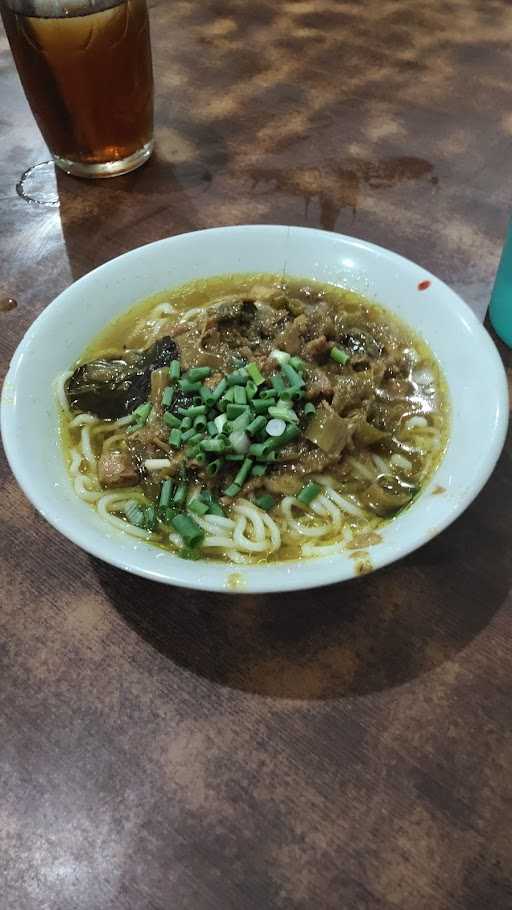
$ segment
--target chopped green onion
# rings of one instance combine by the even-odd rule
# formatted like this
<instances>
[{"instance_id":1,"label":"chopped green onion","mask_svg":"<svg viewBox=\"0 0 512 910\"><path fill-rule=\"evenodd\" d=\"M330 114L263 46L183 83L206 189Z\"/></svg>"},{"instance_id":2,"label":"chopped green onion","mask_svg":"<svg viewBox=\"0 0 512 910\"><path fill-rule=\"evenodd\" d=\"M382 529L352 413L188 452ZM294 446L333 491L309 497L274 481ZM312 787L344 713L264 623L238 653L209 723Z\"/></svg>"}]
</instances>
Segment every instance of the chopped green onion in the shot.
<instances>
[{"instance_id":1,"label":"chopped green onion","mask_svg":"<svg viewBox=\"0 0 512 910\"><path fill-rule=\"evenodd\" d=\"M172 525L182 538L186 546L194 547L200 544L204 538L205 533L189 515L179 514L172 519Z\"/></svg>"},{"instance_id":2,"label":"chopped green onion","mask_svg":"<svg viewBox=\"0 0 512 910\"><path fill-rule=\"evenodd\" d=\"M225 413L217 416L213 421L216 429L216 433L222 433L227 420L227 416Z\"/></svg>"},{"instance_id":3,"label":"chopped green onion","mask_svg":"<svg viewBox=\"0 0 512 910\"><path fill-rule=\"evenodd\" d=\"M254 398L251 403L252 407L257 414L265 413L269 407L275 405L276 401L275 397L271 398L263 399L258 399Z\"/></svg>"},{"instance_id":4,"label":"chopped green onion","mask_svg":"<svg viewBox=\"0 0 512 910\"><path fill-rule=\"evenodd\" d=\"M281 436L269 439L263 444L263 448L262 455L265 456L273 450L283 448L287 443L296 439L300 434L299 428L295 425L290 425ZM250 453L253 454L254 446L251 446Z\"/></svg>"},{"instance_id":5,"label":"chopped green onion","mask_svg":"<svg viewBox=\"0 0 512 910\"><path fill-rule=\"evenodd\" d=\"M256 456L257 458L263 456L265 453L265 447L266 443L255 443L250 446L249 450L249 454Z\"/></svg>"},{"instance_id":6,"label":"chopped green onion","mask_svg":"<svg viewBox=\"0 0 512 910\"><path fill-rule=\"evenodd\" d=\"M298 422L298 417L292 409L281 407L275 407L270 407L268 410L268 414L272 417L277 418L283 420L287 422Z\"/></svg>"},{"instance_id":7,"label":"chopped green onion","mask_svg":"<svg viewBox=\"0 0 512 910\"><path fill-rule=\"evenodd\" d=\"M277 349L272 351L270 355L272 359L276 360L279 365L286 363L290 360L290 354L284 351L283 351Z\"/></svg>"},{"instance_id":8,"label":"chopped green onion","mask_svg":"<svg viewBox=\"0 0 512 910\"><path fill-rule=\"evenodd\" d=\"M165 407L169 407L172 403L175 391L173 387L168 386L163 390L162 397L162 405Z\"/></svg>"},{"instance_id":9,"label":"chopped green onion","mask_svg":"<svg viewBox=\"0 0 512 910\"><path fill-rule=\"evenodd\" d=\"M335 346L330 350L330 358L335 362L342 365L346 364L350 358L348 354L343 350Z\"/></svg>"},{"instance_id":10,"label":"chopped green onion","mask_svg":"<svg viewBox=\"0 0 512 910\"><path fill-rule=\"evenodd\" d=\"M143 527L147 530L151 531L155 530L156 525L157 521L156 509L154 505L150 505L144 509L143 523Z\"/></svg>"},{"instance_id":11,"label":"chopped green onion","mask_svg":"<svg viewBox=\"0 0 512 910\"><path fill-rule=\"evenodd\" d=\"M202 385L199 393L202 401L209 407L213 406L214 401L213 397L212 390L205 385Z\"/></svg>"},{"instance_id":12,"label":"chopped green onion","mask_svg":"<svg viewBox=\"0 0 512 910\"><path fill-rule=\"evenodd\" d=\"M163 483L161 489L159 501L159 506L163 508L168 507L170 500L172 491L173 483L171 479L166 479Z\"/></svg>"},{"instance_id":13,"label":"chopped green onion","mask_svg":"<svg viewBox=\"0 0 512 910\"><path fill-rule=\"evenodd\" d=\"M189 443L192 439L192 437L196 435L196 431L194 427L192 427L183 432L182 435L182 442L187 443Z\"/></svg>"},{"instance_id":14,"label":"chopped green onion","mask_svg":"<svg viewBox=\"0 0 512 910\"><path fill-rule=\"evenodd\" d=\"M184 431L190 429L192 426L192 418L188 416L187 416L182 419L180 428Z\"/></svg>"},{"instance_id":15,"label":"chopped green onion","mask_svg":"<svg viewBox=\"0 0 512 910\"><path fill-rule=\"evenodd\" d=\"M143 404L138 406L133 413L133 415L140 426L143 426L146 422L152 410L152 405L149 401Z\"/></svg>"},{"instance_id":16,"label":"chopped green onion","mask_svg":"<svg viewBox=\"0 0 512 910\"><path fill-rule=\"evenodd\" d=\"M201 387L201 383L197 382L192 382L185 377L185 378L179 380L179 385L182 390L187 393L194 392L200 392Z\"/></svg>"},{"instance_id":17,"label":"chopped green onion","mask_svg":"<svg viewBox=\"0 0 512 910\"><path fill-rule=\"evenodd\" d=\"M203 439L203 434L196 431L196 428L192 428L193 435L188 439L189 446L193 447L198 445ZM189 434L184 434L184 437Z\"/></svg>"},{"instance_id":18,"label":"chopped green onion","mask_svg":"<svg viewBox=\"0 0 512 910\"><path fill-rule=\"evenodd\" d=\"M247 397L245 387L237 385L233 387L234 389L234 403L237 405L247 405Z\"/></svg>"},{"instance_id":19,"label":"chopped green onion","mask_svg":"<svg viewBox=\"0 0 512 910\"><path fill-rule=\"evenodd\" d=\"M215 500L211 500L213 501L209 505L208 514L216 515L220 517L225 517L225 513L220 506Z\"/></svg>"},{"instance_id":20,"label":"chopped green onion","mask_svg":"<svg viewBox=\"0 0 512 910\"><path fill-rule=\"evenodd\" d=\"M245 456L245 454L232 454L234 453L226 455L226 461L235 462L240 462L244 460Z\"/></svg>"},{"instance_id":21,"label":"chopped green onion","mask_svg":"<svg viewBox=\"0 0 512 910\"><path fill-rule=\"evenodd\" d=\"M229 442L236 454L245 453L248 451L250 444L249 438L243 429L239 430L236 430L229 435Z\"/></svg>"},{"instance_id":22,"label":"chopped green onion","mask_svg":"<svg viewBox=\"0 0 512 910\"><path fill-rule=\"evenodd\" d=\"M223 453L226 448L226 443L221 436L209 439L207 438L202 440L200 444L202 450L206 452L219 453Z\"/></svg>"},{"instance_id":23,"label":"chopped green onion","mask_svg":"<svg viewBox=\"0 0 512 910\"><path fill-rule=\"evenodd\" d=\"M278 438L279 447L285 445L289 442L294 441L300 434L299 428L295 425L290 425L282 436Z\"/></svg>"},{"instance_id":24,"label":"chopped green onion","mask_svg":"<svg viewBox=\"0 0 512 910\"><path fill-rule=\"evenodd\" d=\"M124 513L129 522L136 527L142 527L144 520L144 514L143 510L135 500L129 500L124 507Z\"/></svg>"},{"instance_id":25,"label":"chopped green onion","mask_svg":"<svg viewBox=\"0 0 512 910\"><path fill-rule=\"evenodd\" d=\"M228 488L224 491L224 495L229 497L233 497L237 495L240 491L240 487L237 483L233 483L228 486Z\"/></svg>"},{"instance_id":26,"label":"chopped green onion","mask_svg":"<svg viewBox=\"0 0 512 910\"><path fill-rule=\"evenodd\" d=\"M169 375L171 380L175 381L179 379L181 374L181 365L179 360L171 360L169 367Z\"/></svg>"},{"instance_id":27,"label":"chopped green onion","mask_svg":"<svg viewBox=\"0 0 512 910\"><path fill-rule=\"evenodd\" d=\"M188 510L198 515L205 515L208 511L208 505L200 500L199 498L194 498L187 506Z\"/></svg>"},{"instance_id":28,"label":"chopped green onion","mask_svg":"<svg viewBox=\"0 0 512 910\"><path fill-rule=\"evenodd\" d=\"M303 487L297 496L297 500L303 504L306 505L310 504L322 491L322 487L318 484L312 481L310 481Z\"/></svg>"},{"instance_id":29,"label":"chopped green onion","mask_svg":"<svg viewBox=\"0 0 512 910\"><path fill-rule=\"evenodd\" d=\"M215 436L218 434L218 430L216 424L214 420L212 420L207 423L207 430L210 436Z\"/></svg>"},{"instance_id":30,"label":"chopped green onion","mask_svg":"<svg viewBox=\"0 0 512 910\"><path fill-rule=\"evenodd\" d=\"M251 476L262 476L266 473L267 469L267 465L265 464L255 464L252 469L251 472Z\"/></svg>"},{"instance_id":31,"label":"chopped green onion","mask_svg":"<svg viewBox=\"0 0 512 910\"><path fill-rule=\"evenodd\" d=\"M240 487L241 487L247 478L252 468L253 464L253 460L249 458L246 458L243 463L234 480L234 483Z\"/></svg>"},{"instance_id":32,"label":"chopped green onion","mask_svg":"<svg viewBox=\"0 0 512 910\"><path fill-rule=\"evenodd\" d=\"M316 409L313 403L308 401L304 407L304 415L309 416L307 415L312 415L316 413Z\"/></svg>"},{"instance_id":33,"label":"chopped green onion","mask_svg":"<svg viewBox=\"0 0 512 910\"><path fill-rule=\"evenodd\" d=\"M297 401L303 398L304 394L303 390L297 387L290 387L290 388L281 393L281 400L285 402L293 401Z\"/></svg>"},{"instance_id":34,"label":"chopped green onion","mask_svg":"<svg viewBox=\"0 0 512 910\"><path fill-rule=\"evenodd\" d=\"M172 520L177 513L176 509L170 507L166 507L161 510L160 515L161 520L167 525L170 525Z\"/></svg>"},{"instance_id":35,"label":"chopped green onion","mask_svg":"<svg viewBox=\"0 0 512 910\"><path fill-rule=\"evenodd\" d=\"M193 367L188 370L186 376L191 382L201 381L210 376L211 372L211 368L206 366L204 367Z\"/></svg>"},{"instance_id":36,"label":"chopped green onion","mask_svg":"<svg viewBox=\"0 0 512 910\"><path fill-rule=\"evenodd\" d=\"M163 420L166 425L173 428L181 428L181 421L173 414L169 412L165 412L163 416Z\"/></svg>"},{"instance_id":37,"label":"chopped green onion","mask_svg":"<svg viewBox=\"0 0 512 910\"><path fill-rule=\"evenodd\" d=\"M304 385L304 380L300 374L288 363L284 363L281 367L282 372L286 377L291 387L299 387Z\"/></svg>"},{"instance_id":38,"label":"chopped green onion","mask_svg":"<svg viewBox=\"0 0 512 910\"><path fill-rule=\"evenodd\" d=\"M222 465L222 459L219 458L211 462L207 465L207 474L210 476L215 476L219 471Z\"/></svg>"},{"instance_id":39,"label":"chopped green onion","mask_svg":"<svg viewBox=\"0 0 512 910\"><path fill-rule=\"evenodd\" d=\"M182 431L176 428L173 428L169 436L169 444L177 448L181 447L182 441Z\"/></svg>"},{"instance_id":40,"label":"chopped green onion","mask_svg":"<svg viewBox=\"0 0 512 910\"><path fill-rule=\"evenodd\" d=\"M205 430L207 427L207 419L205 415L198 415L194 420L193 426L197 430Z\"/></svg>"},{"instance_id":41,"label":"chopped green onion","mask_svg":"<svg viewBox=\"0 0 512 910\"><path fill-rule=\"evenodd\" d=\"M240 404L228 404L226 410L227 418L232 421L242 414L248 411L248 406L245 404L238 403Z\"/></svg>"},{"instance_id":42,"label":"chopped green onion","mask_svg":"<svg viewBox=\"0 0 512 910\"><path fill-rule=\"evenodd\" d=\"M271 383L278 395L285 390L286 386L281 376L277 374L271 377ZM270 390L266 390L261 393L261 397L268 397L272 394ZM296 383L292 383L295 385Z\"/></svg>"},{"instance_id":43,"label":"chopped green onion","mask_svg":"<svg viewBox=\"0 0 512 910\"><path fill-rule=\"evenodd\" d=\"M184 416L194 417L200 415L204 415L206 412L206 407L203 403L203 405L191 406L184 408L178 408L178 413Z\"/></svg>"},{"instance_id":44,"label":"chopped green onion","mask_svg":"<svg viewBox=\"0 0 512 910\"><path fill-rule=\"evenodd\" d=\"M212 391L212 395L213 401L218 401L227 389L227 382L225 378L222 378Z\"/></svg>"},{"instance_id":45,"label":"chopped green onion","mask_svg":"<svg viewBox=\"0 0 512 910\"><path fill-rule=\"evenodd\" d=\"M266 425L266 432L269 436L274 437L278 437L282 436L286 429L286 424L285 420L278 418L272 418Z\"/></svg>"},{"instance_id":46,"label":"chopped green onion","mask_svg":"<svg viewBox=\"0 0 512 910\"><path fill-rule=\"evenodd\" d=\"M223 396L223 400L224 400L228 403L229 403L233 402L234 398L234 387L229 387Z\"/></svg>"},{"instance_id":47,"label":"chopped green onion","mask_svg":"<svg viewBox=\"0 0 512 910\"><path fill-rule=\"evenodd\" d=\"M248 381L248 376L246 371L242 370L238 370L233 372L226 377L227 384L229 387L244 384Z\"/></svg>"},{"instance_id":48,"label":"chopped green onion","mask_svg":"<svg viewBox=\"0 0 512 910\"><path fill-rule=\"evenodd\" d=\"M188 489L188 484L184 482L180 482L175 490L172 501L176 505L182 505L186 500Z\"/></svg>"},{"instance_id":49,"label":"chopped green onion","mask_svg":"<svg viewBox=\"0 0 512 910\"><path fill-rule=\"evenodd\" d=\"M261 509L265 511L269 510L274 506L275 502L274 498L269 494L265 494L258 497L254 500L256 505Z\"/></svg>"},{"instance_id":50,"label":"chopped green onion","mask_svg":"<svg viewBox=\"0 0 512 910\"><path fill-rule=\"evenodd\" d=\"M245 430L246 427L250 421L250 414L247 410L241 414L233 421L231 423L231 431Z\"/></svg>"},{"instance_id":51,"label":"chopped green onion","mask_svg":"<svg viewBox=\"0 0 512 910\"><path fill-rule=\"evenodd\" d=\"M262 415L256 417L250 422L246 428L246 432L251 435L255 435L266 426L266 418Z\"/></svg>"},{"instance_id":52,"label":"chopped green onion","mask_svg":"<svg viewBox=\"0 0 512 910\"><path fill-rule=\"evenodd\" d=\"M265 379L256 363L254 362L248 364L246 368L249 375L253 382L258 386L264 383Z\"/></svg>"},{"instance_id":53,"label":"chopped green onion","mask_svg":"<svg viewBox=\"0 0 512 910\"><path fill-rule=\"evenodd\" d=\"M296 356L292 356L289 360L290 366L297 370L301 371L304 369L305 365L304 361L300 357Z\"/></svg>"},{"instance_id":54,"label":"chopped green onion","mask_svg":"<svg viewBox=\"0 0 512 910\"><path fill-rule=\"evenodd\" d=\"M246 392L248 401L250 401L256 396L257 392L257 387L255 383L250 379L246 386Z\"/></svg>"}]
</instances>

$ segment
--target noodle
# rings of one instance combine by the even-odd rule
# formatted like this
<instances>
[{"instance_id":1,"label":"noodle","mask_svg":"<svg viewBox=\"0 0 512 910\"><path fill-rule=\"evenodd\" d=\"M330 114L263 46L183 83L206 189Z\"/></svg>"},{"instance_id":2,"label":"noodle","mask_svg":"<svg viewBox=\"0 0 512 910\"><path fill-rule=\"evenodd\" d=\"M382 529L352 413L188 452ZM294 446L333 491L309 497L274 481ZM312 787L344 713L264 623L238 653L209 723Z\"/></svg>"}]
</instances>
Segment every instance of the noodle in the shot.
<instances>
[{"instance_id":1,"label":"noodle","mask_svg":"<svg viewBox=\"0 0 512 910\"><path fill-rule=\"evenodd\" d=\"M205 557L245 565L282 559L333 557L362 540L377 541L376 530L410 501L438 463L447 440L442 381L433 356L415 335L372 303L333 288L262 276L211 278L154 298L117 319L87 351L77 370L63 372L55 381L55 394L66 430L68 471L73 490L109 527L187 557L195 547ZM337 321L339 308L348 318L340 330ZM281 341L292 330L292 348ZM117 361L112 371L104 367L109 358Z\"/></svg>"},{"instance_id":2,"label":"noodle","mask_svg":"<svg viewBox=\"0 0 512 910\"><path fill-rule=\"evenodd\" d=\"M81 446L83 454L93 471L96 471L97 461L91 446L90 435L89 429L84 425L81 430Z\"/></svg>"},{"instance_id":3,"label":"noodle","mask_svg":"<svg viewBox=\"0 0 512 910\"><path fill-rule=\"evenodd\" d=\"M82 461L82 454L78 451L79 450L75 448L71 450L71 460L69 468L71 475L74 476L79 472Z\"/></svg>"},{"instance_id":4,"label":"noodle","mask_svg":"<svg viewBox=\"0 0 512 910\"><path fill-rule=\"evenodd\" d=\"M296 533L304 536L313 537L318 537L325 536L330 531L330 524L316 525L306 525L293 518L291 509L295 507L300 509L304 512L307 512L307 508L303 504L293 497L286 497L281 504L281 509L287 521L288 529L292 529Z\"/></svg>"},{"instance_id":5,"label":"noodle","mask_svg":"<svg viewBox=\"0 0 512 910\"><path fill-rule=\"evenodd\" d=\"M110 507L114 507L117 511L127 502L133 498L133 494L129 495L125 493L114 493L101 496L96 505L98 514L108 523L130 535L145 540L150 540L152 536L151 532L135 527L126 521L111 514Z\"/></svg>"},{"instance_id":6,"label":"noodle","mask_svg":"<svg viewBox=\"0 0 512 910\"><path fill-rule=\"evenodd\" d=\"M57 377L54 383L54 388L58 403L60 407L65 413L69 413L69 406L66 395L65 388L65 384L72 374L72 371L65 371Z\"/></svg>"},{"instance_id":7,"label":"noodle","mask_svg":"<svg viewBox=\"0 0 512 910\"><path fill-rule=\"evenodd\" d=\"M98 418L90 414L83 413L78 415L68 424L68 428L71 429L75 427L83 427L83 426L96 424L98 422Z\"/></svg>"},{"instance_id":8,"label":"noodle","mask_svg":"<svg viewBox=\"0 0 512 910\"><path fill-rule=\"evenodd\" d=\"M81 499L87 502L97 502L102 495L102 491L98 489L93 489L94 484L91 478L83 475L76 475L73 486L76 493Z\"/></svg>"}]
</instances>

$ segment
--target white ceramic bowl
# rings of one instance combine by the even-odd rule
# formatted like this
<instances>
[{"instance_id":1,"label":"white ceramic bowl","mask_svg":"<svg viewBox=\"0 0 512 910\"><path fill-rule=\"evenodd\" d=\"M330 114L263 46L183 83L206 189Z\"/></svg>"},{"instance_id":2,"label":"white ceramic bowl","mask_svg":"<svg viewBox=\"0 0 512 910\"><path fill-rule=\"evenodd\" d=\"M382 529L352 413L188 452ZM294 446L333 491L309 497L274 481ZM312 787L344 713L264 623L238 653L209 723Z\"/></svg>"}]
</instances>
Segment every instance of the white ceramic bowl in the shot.
<instances>
[{"instance_id":1,"label":"white ceramic bowl","mask_svg":"<svg viewBox=\"0 0 512 910\"><path fill-rule=\"evenodd\" d=\"M443 462L413 506L383 528L382 542L369 549L372 568L382 567L427 542L460 515L487 481L504 443L508 414L508 395L503 367L494 345L469 308L450 288L420 267L387 250L351 237L311 229L276 226L239 226L201 231L169 238L131 251L91 272L59 295L31 326L15 353L3 388L1 416L2 435L7 456L18 483L41 514L64 535L90 553L114 565L147 578L181 586L218 591L265 592L309 588L353 578L358 569L349 555L247 568L199 561L188 562L107 527L90 507L76 497L69 482L57 436L57 413L52 391L54 377L72 365L91 338L114 317L142 298L197 278L226 273L269 272L314 279L362 292L399 315L424 337L439 360L447 380L451 396L452 424L449 446ZM419 282L431 281L427 290L418 290ZM441 485L447 491L435 496L432 491Z\"/></svg>"}]
</instances>

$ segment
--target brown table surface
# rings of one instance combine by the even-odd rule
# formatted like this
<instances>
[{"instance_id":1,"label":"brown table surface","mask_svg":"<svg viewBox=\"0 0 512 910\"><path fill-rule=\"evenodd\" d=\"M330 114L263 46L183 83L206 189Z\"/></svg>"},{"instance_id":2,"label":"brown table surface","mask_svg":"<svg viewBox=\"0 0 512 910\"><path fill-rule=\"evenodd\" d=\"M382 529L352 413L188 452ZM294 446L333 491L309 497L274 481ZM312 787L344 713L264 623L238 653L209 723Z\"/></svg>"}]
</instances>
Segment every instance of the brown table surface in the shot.
<instances>
[{"instance_id":1,"label":"brown table surface","mask_svg":"<svg viewBox=\"0 0 512 910\"><path fill-rule=\"evenodd\" d=\"M76 549L35 514L2 462L1 485L0 806L0 910L260 910L266 908L373 910L500 910L512 907L512 699L511 620L512 472L509 446L484 491L449 531L397 565L347 584L298 595L232 598L166 588L119 572ZM31 320L72 280L127 249L181 231L237 222L276 222L317 226L370 239L419 261L455 287L479 313L484 314L512 199L512 7L496 0L334 2L330 0L159 1L151 9L157 92L157 151L146 167L126 177L98 183L42 174L38 193L58 193L60 206L29 204L15 193L22 171L48 157L19 86L4 37L0 46L1 145L1 283L0 344L2 371Z\"/></svg>"}]
</instances>

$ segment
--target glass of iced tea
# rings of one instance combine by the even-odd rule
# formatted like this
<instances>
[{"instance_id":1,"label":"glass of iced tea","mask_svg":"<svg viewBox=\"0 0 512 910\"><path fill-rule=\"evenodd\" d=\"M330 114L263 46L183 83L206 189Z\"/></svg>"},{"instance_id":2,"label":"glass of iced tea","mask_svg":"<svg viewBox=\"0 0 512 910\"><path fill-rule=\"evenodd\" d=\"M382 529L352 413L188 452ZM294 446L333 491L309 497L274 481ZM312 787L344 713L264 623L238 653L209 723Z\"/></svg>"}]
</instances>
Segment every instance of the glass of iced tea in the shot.
<instances>
[{"instance_id":1,"label":"glass of iced tea","mask_svg":"<svg viewBox=\"0 0 512 910\"><path fill-rule=\"evenodd\" d=\"M153 146L153 80L147 0L9 0L0 0L0 6L7 35L25 93L33 113L56 164L69 174L85 177L107 177L129 172L144 163L151 154Z\"/></svg>"}]
</instances>

